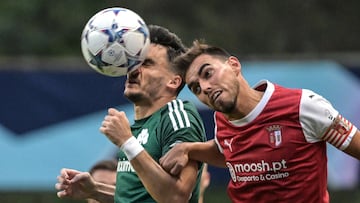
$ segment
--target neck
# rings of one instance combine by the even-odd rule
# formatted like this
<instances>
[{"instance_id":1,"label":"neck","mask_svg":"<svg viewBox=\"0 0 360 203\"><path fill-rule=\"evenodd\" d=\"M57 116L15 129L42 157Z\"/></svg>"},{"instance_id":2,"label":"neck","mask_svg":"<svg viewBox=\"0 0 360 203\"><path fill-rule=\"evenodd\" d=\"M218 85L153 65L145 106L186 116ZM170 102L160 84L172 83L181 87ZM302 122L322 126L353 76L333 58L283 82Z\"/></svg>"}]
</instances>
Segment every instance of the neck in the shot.
<instances>
[{"instance_id":1,"label":"neck","mask_svg":"<svg viewBox=\"0 0 360 203\"><path fill-rule=\"evenodd\" d=\"M264 92L256 90L252 88L244 81L241 86L242 88L237 98L236 105L233 111L224 115L226 116L228 120L237 120L243 118L249 114L257 105L260 101L263 96Z\"/></svg>"},{"instance_id":2,"label":"neck","mask_svg":"<svg viewBox=\"0 0 360 203\"><path fill-rule=\"evenodd\" d=\"M135 120L139 120L148 117L172 100L176 99L176 96L171 96L173 97L161 97L152 102L146 103L138 103L134 104L135 118Z\"/></svg>"},{"instance_id":3,"label":"neck","mask_svg":"<svg viewBox=\"0 0 360 203\"><path fill-rule=\"evenodd\" d=\"M229 120L237 120L243 118L249 114L257 105L260 101L264 93L259 91L253 90L249 96L248 94L248 97L246 101L242 101L240 105L239 104L236 111L233 111L237 113L232 114L232 113L227 115Z\"/></svg>"}]
</instances>

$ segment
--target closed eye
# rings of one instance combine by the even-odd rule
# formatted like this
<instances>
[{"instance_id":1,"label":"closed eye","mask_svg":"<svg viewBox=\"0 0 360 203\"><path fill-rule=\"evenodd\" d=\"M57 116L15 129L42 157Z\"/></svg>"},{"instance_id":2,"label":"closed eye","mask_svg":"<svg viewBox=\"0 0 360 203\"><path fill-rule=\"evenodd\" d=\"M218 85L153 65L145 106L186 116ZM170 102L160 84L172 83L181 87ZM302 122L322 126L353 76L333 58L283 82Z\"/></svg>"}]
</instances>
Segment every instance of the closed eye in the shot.
<instances>
[{"instance_id":1,"label":"closed eye","mask_svg":"<svg viewBox=\"0 0 360 203\"><path fill-rule=\"evenodd\" d=\"M142 66L143 66L147 67L155 64L155 61L149 58L146 58L142 64Z\"/></svg>"}]
</instances>

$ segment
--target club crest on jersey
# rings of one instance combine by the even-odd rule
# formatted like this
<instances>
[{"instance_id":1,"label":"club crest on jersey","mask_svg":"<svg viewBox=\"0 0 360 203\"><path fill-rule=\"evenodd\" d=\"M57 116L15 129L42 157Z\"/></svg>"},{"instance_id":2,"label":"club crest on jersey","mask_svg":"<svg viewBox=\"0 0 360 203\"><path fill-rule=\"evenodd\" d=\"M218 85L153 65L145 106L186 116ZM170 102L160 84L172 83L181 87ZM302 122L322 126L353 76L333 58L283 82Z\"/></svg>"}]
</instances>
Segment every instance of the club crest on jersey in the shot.
<instances>
[{"instance_id":1,"label":"club crest on jersey","mask_svg":"<svg viewBox=\"0 0 360 203\"><path fill-rule=\"evenodd\" d=\"M148 129L142 129L142 130L138 136L137 139L140 144L146 144L148 142L149 132L148 134Z\"/></svg>"},{"instance_id":2,"label":"club crest on jersey","mask_svg":"<svg viewBox=\"0 0 360 203\"><path fill-rule=\"evenodd\" d=\"M270 126L266 128L269 134L269 140L270 144L271 144L275 147L279 147L281 145L282 141L282 137L281 126L279 125L274 125Z\"/></svg>"}]
</instances>

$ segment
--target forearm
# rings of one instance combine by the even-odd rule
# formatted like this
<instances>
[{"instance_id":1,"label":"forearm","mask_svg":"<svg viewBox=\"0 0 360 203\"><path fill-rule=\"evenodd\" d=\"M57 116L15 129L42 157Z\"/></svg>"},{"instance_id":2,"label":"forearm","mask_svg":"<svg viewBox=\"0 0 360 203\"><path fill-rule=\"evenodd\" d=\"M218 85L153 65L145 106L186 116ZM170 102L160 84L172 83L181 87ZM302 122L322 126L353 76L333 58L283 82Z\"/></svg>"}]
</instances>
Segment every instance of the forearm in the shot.
<instances>
[{"instance_id":1,"label":"forearm","mask_svg":"<svg viewBox=\"0 0 360 203\"><path fill-rule=\"evenodd\" d=\"M101 183L97 182L95 191L91 196L91 198L96 200L101 203L114 203L115 186Z\"/></svg>"},{"instance_id":2,"label":"forearm","mask_svg":"<svg viewBox=\"0 0 360 203\"><path fill-rule=\"evenodd\" d=\"M357 130L351 141L349 145L344 151L346 153L359 160L360 160L360 131L358 130Z\"/></svg>"},{"instance_id":3,"label":"forearm","mask_svg":"<svg viewBox=\"0 0 360 203\"><path fill-rule=\"evenodd\" d=\"M197 170L197 166L196 162L192 162L193 166L189 167L190 166L185 167L181 174L188 174L182 177L176 177L169 174L156 162L152 158L146 151L143 151L131 161L132 165L143 184L151 196L158 202L188 202L191 193L196 181Z\"/></svg>"},{"instance_id":4,"label":"forearm","mask_svg":"<svg viewBox=\"0 0 360 203\"><path fill-rule=\"evenodd\" d=\"M214 140L210 140L204 143L203 142L189 143L186 144L186 150L188 151L188 155L189 159L196 160L196 161L205 162L211 165L218 167L226 167L225 162L224 156L223 155L219 150Z\"/></svg>"}]
</instances>

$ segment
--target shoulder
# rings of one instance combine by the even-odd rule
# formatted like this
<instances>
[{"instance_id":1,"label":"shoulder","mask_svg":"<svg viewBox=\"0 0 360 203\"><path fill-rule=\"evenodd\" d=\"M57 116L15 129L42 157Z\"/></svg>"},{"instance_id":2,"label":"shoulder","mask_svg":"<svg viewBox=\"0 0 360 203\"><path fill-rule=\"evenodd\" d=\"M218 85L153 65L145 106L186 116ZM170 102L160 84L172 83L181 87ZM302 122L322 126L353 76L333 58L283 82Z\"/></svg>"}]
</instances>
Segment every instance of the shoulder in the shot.
<instances>
[{"instance_id":1,"label":"shoulder","mask_svg":"<svg viewBox=\"0 0 360 203\"><path fill-rule=\"evenodd\" d=\"M306 89L302 89L301 102L301 113L315 113L319 116L325 116L331 118L336 117L338 113L333 107L331 103L329 101L319 94L314 92L314 91ZM332 122L332 119L328 119L331 120Z\"/></svg>"},{"instance_id":2,"label":"shoulder","mask_svg":"<svg viewBox=\"0 0 360 203\"><path fill-rule=\"evenodd\" d=\"M173 100L168 102L162 109L163 112L171 113L178 112L182 112L186 113L193 112L197 112L197 110L195 106L192 102L188 101L184 101L180 99L175 99Z\"/></svg>"},{"instance_id":3,"label":"shoulder","mask_svg":"<svg viewBox=\"0 0 360 203\"><path fill-rule=\"evenodd\" d=\"M200 116L194 104L188 101L184 101L180 99L174 99L166 104L162 109L161 112L161 120L170 122L173 127L175 131L179 129L192 126L194 122L198 123L201 121Z\"/></svg>"},{"instance_id":4,"label":"shoulder","mask_svg":"<svg viewBox=\"0 0 360 203\"><path fill-rule=\"evenodd\" d=\"M301 98L300 107L300 121L304 131L305 136L309 142L314 142L319 141L322 136L326 131L328 127L332 125L334 119L338 116L339 112L333 107L329 101L320 95L311 90L303 89Z\"/></svg>"},{"instance_id":5,"label":"shoulder","mask_svg":"<svg viewBox=\"0 0 360 203\"><path fill-rule=\"evenodd\" d=\"M162 137L166 137L167 141L171 142L182 141L203 141L205 138L205 132L202 120L199 114L196 109L195 105L188 101L184 101L179 99L174 99L166 104L163 108L161 114L161 120L159 121L159 125L161 132Z\"/></svg>"}]
</instances>

